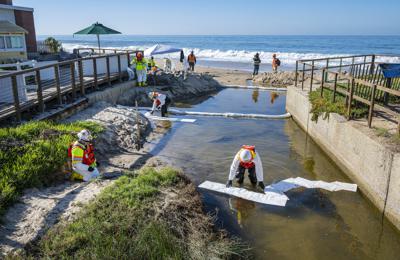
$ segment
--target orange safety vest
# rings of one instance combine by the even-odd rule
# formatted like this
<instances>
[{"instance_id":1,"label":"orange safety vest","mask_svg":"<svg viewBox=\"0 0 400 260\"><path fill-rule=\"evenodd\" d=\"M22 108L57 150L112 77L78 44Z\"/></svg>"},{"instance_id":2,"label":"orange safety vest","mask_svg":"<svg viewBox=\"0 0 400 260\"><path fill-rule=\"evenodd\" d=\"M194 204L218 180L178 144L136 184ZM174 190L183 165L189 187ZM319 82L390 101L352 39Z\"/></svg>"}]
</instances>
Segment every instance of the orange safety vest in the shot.
<instances>
[{"instance_id":1,"label":"orange safety vest","mask_svg":"<svg viewBox=\"0 0 400 260\"><path fill-rule=\"evenodd\" d=\"M245 162L241 161L240 164L243 168L248 169L255 167L254 161L253 163L255 156L256 158L255 146L243 145L241 149L244 150L249 150L252 156L251 160L247 162Z\"/></svg>"},{"instance_id":2,"label":"orange safety vest","mask_svg":"<svg viewBox=\"0 0 400 260\"><path fill-rule=\"evenodd\" d=\"M196 60L195 55L191 54L188 56L188 60L190 63L194 63Z\"/></svg>"},{"instance_id":3,"label":"orange safety vest","mask_svg":"<svg viewBox=\"0 0 400 260\"><path fill-rule=\"evenodd\" d=\"M94 153L94 148L93 144L88 144L86 147L78 142L74 142L69 145L68 152L68 158L72 159L72 149L76 147L77 147L81 148L84 152L82 160L82 163L86 165L91 165L96 162L95 156Z\"/></svg>"}]
</instances>

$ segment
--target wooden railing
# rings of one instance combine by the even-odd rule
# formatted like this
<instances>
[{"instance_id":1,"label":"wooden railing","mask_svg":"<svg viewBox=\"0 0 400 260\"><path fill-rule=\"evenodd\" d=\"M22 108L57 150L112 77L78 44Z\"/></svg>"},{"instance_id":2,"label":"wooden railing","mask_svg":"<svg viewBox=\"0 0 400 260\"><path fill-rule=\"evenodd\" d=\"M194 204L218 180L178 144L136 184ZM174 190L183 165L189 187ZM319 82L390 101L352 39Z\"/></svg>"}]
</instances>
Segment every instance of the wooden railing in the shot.
<instances>
[{"instance_id":1,"label":"wooden railing","mask_svg":"<svg viewBox=\"0 0 400 260\"><path fill-rule=\"evenodd\" d=\"M349 120L352 119L352 112L354 108L354 102L359 102L369 107L368 120L368 126L371 127L374 114L379 113L385 113L389 115L398 122L398 130L400 134L400 101L392 104L389 103L389 97L393 96L400 100L400 78L385 78L379 65L379 60L390 57L398 57L400 62L400 56L378 55L359 55L353 56L332 57L317 59L300 60L296 62L296 75L295 86L301 85L301 88L309 87L310 93L316 85L320 88L322 97L325 88L333 91L332 100L334 103L338 94L344 96L347 109L346 115ZM305 85L307 81L308 86Z\"/></svg>"},{"instance_id":2,"label":"wooden railing","mask_svg":"<svg viewBox=\"0 0 400 260\"><path fill-rule=\"evenodd\" d=\"M73 103L79 98L84 97L87 91L97 90L100 85L111 86L112 81L122 81L127 75L126 70L134 51L115 52L115 54L99 55L65 61L25 70L0 72L0 121L15 116L18 122L21 122L23 112L28 111L35 112L44 112L47 106L59 106Z\"/></svg>"}]
</instances>

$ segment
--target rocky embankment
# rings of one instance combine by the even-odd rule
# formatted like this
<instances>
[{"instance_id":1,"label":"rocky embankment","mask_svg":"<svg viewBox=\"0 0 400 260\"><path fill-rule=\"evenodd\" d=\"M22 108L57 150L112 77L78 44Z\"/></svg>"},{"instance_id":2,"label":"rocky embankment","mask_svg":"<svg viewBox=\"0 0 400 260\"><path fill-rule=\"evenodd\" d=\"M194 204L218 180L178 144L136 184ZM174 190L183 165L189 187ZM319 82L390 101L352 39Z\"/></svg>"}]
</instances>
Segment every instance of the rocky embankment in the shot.
<instances>
[{"instance_id":1,"label":"rocky embankment","mask_svg":"<svg viewBox=\"0 0 400 260\"><path fill-rule=\"evenodd\" d=\"M293 85L295 83L295 79L296 75L295 71L278 71L277 73L269 72L265 72L254 77L253 82L257 83L258 84L268 84L274 86L279 86L281 87ZM307 80L309 77L309 75L305 75L305 79L303 80Z\"/></svg>"}]
</instances>

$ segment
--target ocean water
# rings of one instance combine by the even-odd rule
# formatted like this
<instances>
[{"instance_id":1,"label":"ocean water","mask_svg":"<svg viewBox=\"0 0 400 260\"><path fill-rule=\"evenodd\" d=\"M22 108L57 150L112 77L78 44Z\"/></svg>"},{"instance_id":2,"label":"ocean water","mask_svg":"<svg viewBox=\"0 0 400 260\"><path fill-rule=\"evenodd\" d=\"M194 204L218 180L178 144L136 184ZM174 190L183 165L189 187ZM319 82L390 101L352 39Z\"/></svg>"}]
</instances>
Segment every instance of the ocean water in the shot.
<instances>
[{"instance_id":1,"label":"ocean water","mask_svg":"<svg viewBox=\"0 0 400 260\"><path fill-rule=\"evenodd\" d=\"M383 54L400 55L400 36L167 36L111 35L109 36L101 36L101 43L103 48L114 48L133 49L137 48L144 49L158 43L183 48L186 54L193 50L198 58L200 65L248 70L251 69L251 62L255 53L259 51L263 66L264 65L270 65L272 54L276 53L282 62L283 67L289 68L293 68L296 60L306 58L319 58L329 56L360 54ZM75 48L82 47L93 47L97 46L97 40L95 36L52 36L63 42L63 46L66 50L71 51ZM400 58L388 58L382 61L389 62L400 62ZM37 40L43 40L48 36L39 36ZM172 55L173 59L178 55ZM260 69L265 70L265 66Z\"/></svg>"}]
</instances>

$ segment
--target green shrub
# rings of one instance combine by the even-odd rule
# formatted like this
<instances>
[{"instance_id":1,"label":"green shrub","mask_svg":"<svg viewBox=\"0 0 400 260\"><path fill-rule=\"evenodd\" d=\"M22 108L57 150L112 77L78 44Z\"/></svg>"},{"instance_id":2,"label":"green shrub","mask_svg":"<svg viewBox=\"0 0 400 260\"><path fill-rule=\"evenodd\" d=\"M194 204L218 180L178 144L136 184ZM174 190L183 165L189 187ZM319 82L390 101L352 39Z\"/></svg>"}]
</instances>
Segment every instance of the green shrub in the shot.
<instances>
[{"instance_id":1,"label":"green shrub","mask_svg":"<svg viewBox=\"0 0 400 260\"><path fill-rule=\"evenodd\" d=\"M346 104L346 98L337 92L335 102L332 102L333 98L333 91L328 89L324 89L322 98L321 95L321 91L322 90L318 89L313 91L309 95L309 100L312 106L311 109L312 116L311 120L317 122L319 117L323 115L323 120L329 118L330 113L336 113L345 116L347 112ZM351 112L353 118L362 118L368 114L368 107L362 104L356 103L355 105L353 104Z\"/></svg>"},{"instance_id":2,"label":"green shrub","mask_svg":"<svg viewBox=\"0 0 400 260\"><path fill-rule=\"evenodd\" d=\"M0 129L0 215L3 213L7 206L18 198L21 192L26 188L46 186L52 183L56 180L56 172L66 161L68 145L76 138L76 133L85 127L90 130L95 134L103 130L101 126L92 122L80 122L69 124L59 124L48 122L38 122L34 121L17 127Z\"/></svg>"}]
</instances>

